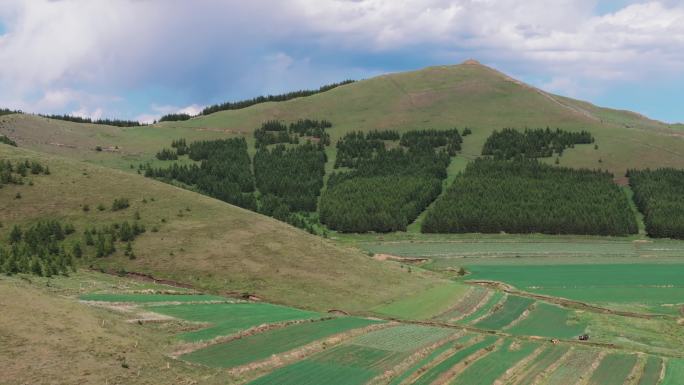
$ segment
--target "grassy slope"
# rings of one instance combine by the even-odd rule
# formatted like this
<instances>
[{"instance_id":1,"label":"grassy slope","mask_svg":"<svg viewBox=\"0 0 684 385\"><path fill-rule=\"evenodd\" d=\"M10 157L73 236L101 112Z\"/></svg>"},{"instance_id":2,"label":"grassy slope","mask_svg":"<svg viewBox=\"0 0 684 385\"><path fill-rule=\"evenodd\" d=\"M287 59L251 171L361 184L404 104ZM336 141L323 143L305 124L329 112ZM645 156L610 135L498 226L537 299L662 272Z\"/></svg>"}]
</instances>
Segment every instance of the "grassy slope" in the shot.
<instances>
[{"instance_id":1,"label":"grassy slope","mask_svg":"<svg viewBox=\"0 0 684 385\"><path fill-rule=\"evenodd\" d=\"M251 132L264 121L270 119L293 120L306 117L332 120L335 126L331 131L333 142L350 130L442 128L470 126L475 132L465 140L463 155L467 158L477 157L485 140L492 130L511 126L520 128L549 126L570 129L588 129L597 137L598 151L592 146L582 146L566 152L561 161L561 165L608 169L620 175L628 168L668 166L684 167L684 134L679 126L670 126L630 112L600 108L587 103L549 94L514 80L485 66L469 64L431 67L417 71L382 76L340 87L321 94L279 103L265 103L241 110L224 111L183 122L167 122L150 127L120 128L57 122L38 117L10 115L0 118L0 133L5 133L25 146L122 168L127 167L129 163L149 160L162 146L168 146L171 138L184 137L190 140L242 134L251 137ZM119 153L94 153L94 145L120 146ZM50 144L57 143L76 146L72 148ZM329 154L334 158L334 147Z\"/></svg>"},{"instance_id":2,"label":"grassy slope","mask_svg":"<svg viewBox=\"0 0 684 385\"><path fill-rule=\"evenodd\" d=\"M135 241L136 261L123 257L121 250L114 256L94 261L96 265L117 269L150 273L156 276L193 284L197 287L215 292L237 291L254 293L270 301L319 310L335 307L355 311L364 310L405 294L422 290L437 282L420 272L409 274L392 264L383 264L357 252L341 247L277 221L198 194L139 176L0 144L0 159L34 159L49 164L52 175L33 177L34 186L6 186L0 190L0 216L4 225L0 230L0 238L4 240L13 223L27 223L42 218L61 218L74 224L79 234L86 227L132 219L137 209L148 229L159 225L159 233L148 231ZM117 197L128 197L132 208L116 212L95 210L99 202L107 206ZM82 211L81 204L88 204L92 209L88 212ZM19 190L23 199L13 199ZM149 203L141 203L144 196Z\"/></svg>"},{"instance_id":3,"label":"grassy slope","mask_svg":"<svg viewBox=\"0 0 684 385\"><path fill-rule=\"evenodd\" d=\"M169 347L169 339L161 332L127 323L122 318L107 311L86 306L53 293L45 285L31 284L19 279L0 276L0 306L2 310L2 321L0 325L0 361L2 365L0 380L3 384L142 384L167 384L196 383L196 379L203 378L202 383L226 383L216 379L214 371L165 358L164 354ZM128 368L122 366L124 358Z\"/></svg>"}]
</instances>

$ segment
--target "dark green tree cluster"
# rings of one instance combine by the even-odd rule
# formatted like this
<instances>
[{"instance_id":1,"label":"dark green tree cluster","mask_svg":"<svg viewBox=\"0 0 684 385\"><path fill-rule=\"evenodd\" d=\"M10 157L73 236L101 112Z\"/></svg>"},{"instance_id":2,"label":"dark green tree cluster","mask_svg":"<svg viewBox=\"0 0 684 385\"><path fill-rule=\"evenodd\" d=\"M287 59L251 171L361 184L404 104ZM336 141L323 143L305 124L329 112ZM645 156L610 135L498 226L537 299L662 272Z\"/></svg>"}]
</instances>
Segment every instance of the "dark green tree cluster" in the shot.
<instances>
[{"instance_id":1,"label":"dark green tree cluster","mask_svg":"<svg viewBox=\"0 0 684 385\"><path fill-rule=\"evenodd\" d=\"M156 158L160 160L176 160L178 159L178 155L176 151L172 150L173 149L164 148L156 153Z\"/></svg>"},{"instance_id":2,"label":"dark green tree cluster","mask_svg":"<svg viewBox=\"0 0 684 385\"><path fill-rule=\"evenodd\" d=\"M295 134L291 134L288 130L288 126L279 121L274 120L272 121L263 122L262 126L254 131L254 135L257 148L262 148L274 144L299 144L299 136Z\"/></svg>"},{"instance_id":3,"label":"dark green tree cluster","mask_svg":"<svg viewBox=\"0 0 684 385\"><path fill-rule=\"evenodd\" d=\"M206 115L225 110L234 110L246 108L257 104L269 102L280 102L290 100L295 98L311 96L320 93L325 92L340 86L355 82L352 80L347 80L342 82L325 85L316 90L303 90L277 95L260 96L252 99L235 102L228 102L207 107L201 112L202 115Z\"/></svg>"},{"instance_id":4,"label":"dark green tree cluster","mask_svg":"<svg viewBox=\"0 0 684 385\"><path fill-rule=\"evenodd\" d=\"M20 114L23 112L20 110L13 110L5 108L0 108L0 116L12 114Z\"/></svg>"},{"instance_id":5,"label":"dark green tree cluster","mask_svg":"<svg viewBox=\"0 0 684 385\"><path fill-rule=\"evenodd\" d=\"M482 151L482 155L491 156L497 159L504 159L537 158L550 157L554 154L562 155L563 151L567 148L572 148L577 144L589 144L594 142L594 138L588 131L572 132L558 129L552 130L548 127L545 129L526 129L522 132L510 128L506 128L500 131L495 130L485 143Z\"/></svg>"},{"instance_id":6,"label":"dark green tree cluster","mask_svg":"<svg viewBox=\"0 0 684 385\"><path fill-rule=\"evenodd\" d=\"M76 265L74 257L78 258L81 255L76 255L65 246L65 239L76 230L69 224L63 224L58 221L50 220L37 223L24 229L15 225L11 230L8 238L7 247L0 246L0 272L10 275L18 273L24 273L50 277L54 275L62 274L66 275L71 271L75 271Z\"/></svg>"},{"instance_id":7,"label":"dark green tree cluster","mask_svg":"<svg viewBox=\"0 0 684 385\"><path fill-rule=\"evenodd\" d=\"M400 140L401 136L397 131L393 130L374 130L367 133L366 138L370 140L395 141Z\"/></svg>"},{"instance_id":8,"label":"dark green tree cluster","mask_svg":"<svg viewBox=\"0 0 684 385\"><path fill-rule=\"evenodd\" d=\"M455 156L457 152L461 150L461 145L463 141L458 129L452 129L448 130L424 130L408 131L402 135L400 143L402 146L414 148L420 147L433 148L437 148L444 147L450 156Z\"/></svg>"},{"instance_id":9,"label":"dark green tree cluster","mask_svg":"<svg viewBox=\"0 0 684 385\"><path fill-rule=\"evenodd\" d=\"M12 146L17 147L17 143L13 140L8 137L8 136L0 134L0 144L6 144Z\"/></svg>"},{"instance_id":10,"label":"dark green tree cluster","mask_svg":"<svg viewBox=\"0 0 684 385\"><path fill-rule=\"evenodd\" d=\"M404 230L441 192L441 184L451 159L447 151L424 145L425 141L410 142L408 148L398 147L387 150L384 141L372 138L383 137L373 134L369 135L359 132L353 132L344 137L338 144L338 158L342 152L342 160L337 166L351 167L351 171L333 173L329 179L327 188L321 197L319 211L320 221L332 229L347 232L366 232L371 231L384 232Z\"/></svg>"},{"instance_id":11,"label":"dark green tree cluster","mask_svg":"<svg viewBox=\"0 0 684 385\"><path fill-rule=\"evenodd\" d=\"M190 119L193 117L189 114L185 113L170 113L172 114L167 114L162 116L159 120L159 122L172 121L185 121Z\"/></svg>"},{"instance_id":12,"label":"dark green tree cluster","mask_svg":"<svg viewBox=\"0 0 684 385\"><path fill-rule=\"evenodd\" d=\"M276 120L264 122L261 127L254 132L257 148L261 148L273 144L300 144L300 137L306 137L310 140L315 141L325 146L330 145L330 136L325 130L333 125L327 120L320 121L308 119L301 119L288 125Z\"/></svg>"},{"instance_id":13,"label":"dark green tree cluster","mask_svg":"<svg viewBox=\"0 0 684 385\"><path fill-rule=\"evenodd\" d=\"M130 223L127 221L124 222L85 230L83 236L84 244L88 247L94 249L94 255L99 258L110 256L117 250L117 242L125 243L128 256L132 255L132 243L138 236L146 231L145 227L141 224L137 222ZM79 243L78 250L81 250ZM84 251L78 251L81 253Z\"/></svg>"},{"instance_id":14,"label":"dark green tree cluster","mask_svg":"<svg viewBox=\"0 0 684 385\"><path fill-rule=\"evenodd\" d=\"M320 143L326 146L330 146L330 135L325 130L332 127L332 123L326 120L320 120L322 121L307 119L301 119L295 122L294 122L289 125L289 132L292 134L296 133L301 137L315 138Z\"/></svg>"},{"instance_id":15,"label":"dark green tree cluster","mask_svg":"<svg viewBox=\"0 0 684 385\"><path fill-rule=\"evenodd\" d=\"M684 239L684 171L670 168L663 168L654 170L630 170L627 175L634 193L634 200L639 210L643 213L647 232L649 236L657 238L667 238Z\"/></svg>"},{"instance_id":16,"label":"dark green tree cluster","mask_svg":"<svg viewBox=\"0 0 684 385\"><path fill-rule=\"evenodd\" d=\"M262 196L262 212L267 213L271 211L279 214L269 214L280 219L286 206L289 212L305 211L310 212L316 211L318 197L323 186L323 180L327 158L322 144L314 144L307 142L306 144L289 147L278 145L272 149L266 148L259 148L254 158L254 169L256 184Z\"/></svg>"},{"instance_id":17,"label":"dark green tree cluster","mask_svg":"<svg viewBox=\"0 0 684 385\"><path fill-rule=\"evenodd\" d=\"M171 146L172 148L176 149L176 152L178 156L188 155L189 151L189 146L188 148L185 138L180 138L182 139L173 140Z\"/></svg>"},{"instance_id":18,"label":"dark green tree cluster","mask_svg":"<svg viewBox=\"0 0 684 385\"><path fill-rule=\"evenodd\" d=\"M188 154L191 159L200 162L200 164L186 165L179 165L175 163L166 168L155 168L148 166L145 170L145 176L156 178L167 182L177 181L188 187L193 188L202 193L233 204L256 211L256 202L254 196L254 178L251 171L251 162L247 150L247 144L244 138L232 138L219 140L192 142L188 147Z\"/></svg>"},{"instance_id":19,"label":"dark green tree cluster","mask_svg":"<svg viewBox=\"0 0 684 385\"><path fill-rule=\"evenodd\" d=\"M129 201L129 199L125 198L117 198L113 201L111 210L114 211L124 210L130 206Z\"/></svg>"},{"instance_id":20,"label":"dark green tree cluster","mask_svg":"<svg viewBox=\"0 0 684 385\"><path fill-rule=\"evenodd\" d=\"M441 180L434 178L428 178L417 176L380 176L378 177L360 177L348 179L326 190L321 198L319 213L321 222L325 224L332 229L344 232L383 232L402 231L441 193Z\"/></svg>"},{"instance_id":21,"label":"dark green tree cluster","mask_svg":"<svg viewBox=\"0 0 684 385\"><path fill-rule=\"evenodd\" d=\"M42 164L36 161L32 161L26 160L13 163L9 160L0 160L0 186L7 184L13 184L20 185L24 184L23 178L28 176L29 174L36 175L44 174L49 176L50 172L49 167Z\"/></svg>"},{"instance_id":22,"label":"dark green tree cluster","mask_svg":"<svg viewBox=\"0 0 684 385\"><path fill-rule=\"evenodd\" d=\"M40 115L40 116L51 119L67 121L77 123L82 123L104 125L116 126L121 127L131 127L144 126L145 124L135 121L115 119L98 119L94 120L90 118L86 118L77 116L65 115L56 115Z\"/></svg>"},{"instance_id":23,"label":"dark green tree cluster","mask_svg":"<svg viewBox=\"0 0 684 385\"><path fill-rule=\"evenodd\" d=\"M510 161L482 158L468 165L464 173L459 175L445 193L430 209L422 225L422 231L426 233L536 233L559 234L620 235L634 234L638 231L636 220L630 208L627 197L612 180L612 174L605 172L554 167L535 160L522 160Z\"/></svg>"}]
</instances>

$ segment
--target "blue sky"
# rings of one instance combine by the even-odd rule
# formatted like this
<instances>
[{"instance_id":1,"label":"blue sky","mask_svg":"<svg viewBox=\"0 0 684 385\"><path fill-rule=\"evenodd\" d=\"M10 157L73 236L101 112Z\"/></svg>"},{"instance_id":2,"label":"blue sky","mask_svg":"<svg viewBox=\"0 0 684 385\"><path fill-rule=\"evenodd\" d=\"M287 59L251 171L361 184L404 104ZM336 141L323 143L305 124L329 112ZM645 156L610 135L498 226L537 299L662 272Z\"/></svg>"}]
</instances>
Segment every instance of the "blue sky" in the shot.
<instances>
[{"instance_id":1,"label":"blue sky","mask_svg":"<svg viewBox=\"0 0 684 385\"><path fill-rule=\"evenodd\" d=\"M455 64L471 57L545 90L594 102L600 105L631 110L668 122L684 121L684 6L680 1L588 0L314 0L257 0L252 2L211 0L121 0L117 1L95 0L5 0L0 10L0 106L34 112L149 120L170 112L195 112L208 104L317 86L350 78L361 79L384 73L416 69L432 65Z\"/></svg>"}]
</instances>

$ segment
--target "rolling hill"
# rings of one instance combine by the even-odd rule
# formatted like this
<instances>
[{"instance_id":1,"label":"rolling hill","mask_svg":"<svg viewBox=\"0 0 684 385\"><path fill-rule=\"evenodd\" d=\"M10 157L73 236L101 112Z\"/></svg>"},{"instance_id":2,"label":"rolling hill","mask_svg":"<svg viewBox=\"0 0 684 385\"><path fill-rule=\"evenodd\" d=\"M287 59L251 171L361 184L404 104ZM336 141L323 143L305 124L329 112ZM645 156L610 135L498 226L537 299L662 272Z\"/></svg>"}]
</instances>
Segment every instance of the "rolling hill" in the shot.
<instances>
[{"instance_id":1,"label":"rolling hill","mask_svg":"<svg viewBox=\"0 0 684 385\"><path fill-rule=\"evenodd\" d=\"M333 142L351 130L393 129L404 131L408 129L470 127L474 132L464 142L463 157L470 159L479 155L484 141L493 130L508 127L554 127L579 130L588 129L595 137L598 148L585 147L567 151L559 162L563 166L607 169L620 176L628 169L664 166L684 167L684 133L679 125L668 125L631 112L601 108L588 103L551 94L530 86L474 61L469 61L459 65L430 67L417 71L385 75L342 86L317 95L280 102L264 103L240 110L224 111L182 122L166 122L147 127L124 128L69 123L27 115L10 115L0 118L0 132L16 140L21 146L124 169L132 163L153 160L155 152L168 145L172 138L183 137L189 140L244 135L251 139L251 132L268 119L292 121L301 118L328 119L335 125L330 131ZM333 160L335 153L333 145L328 151ZM102 146L106 151L96 152L95 146Z\"/></svg>"},{"instance_id":2,"label":"rolling hill","mask_svg":"<svg viewBox=\"0 0 684 385\"><path fill-rule=\"evenodd\" d=\"M57 219L74 225L76 232L73 236L78 241L85 229L133 220L137 212L148 231L134 241L135 260L124 256L123 247L110 257L88 259L88 263L97 268L138 272L191 285L199 289L219 293L250 293L272 302L301 306L317 310L337 308L353 311L363 310L409 293L428 288L439 281L420 273L409 274L398 266L386 266L356 251L344 248L278 221L199 194L133 174L0 144L2 159L14 162L28 160L37 161L50 167L50 175L28 175L31 182L20 185L6 185L0 188L0 217L5 225L0 228L0 239L6 240L13 224L25 225L46 219ZM118 211L110 210L113 200L118 198L130 199L130 208Z\"/></svg>"}]
</instances>

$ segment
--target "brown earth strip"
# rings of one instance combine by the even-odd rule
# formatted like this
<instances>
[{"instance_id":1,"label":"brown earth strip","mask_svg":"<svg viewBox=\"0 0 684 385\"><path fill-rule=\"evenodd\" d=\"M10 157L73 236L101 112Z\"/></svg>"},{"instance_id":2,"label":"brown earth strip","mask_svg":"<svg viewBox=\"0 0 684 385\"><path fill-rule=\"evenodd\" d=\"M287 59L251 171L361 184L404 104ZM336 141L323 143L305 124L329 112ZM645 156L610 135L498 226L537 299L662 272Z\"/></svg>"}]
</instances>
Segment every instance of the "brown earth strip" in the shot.
<instances>
[{"instance_id":1,"label":"brown earth strip","mask_svg":"<svg viewBox=\"0 0 684 385\"><path fill-rule=\"evenodd\" d=\"M574 351L575 349L571 348L566 352L555 362L546 368L538 374L530 385L540 385L544 379L545 379L568 360ZM516 384L514 385L528 385L526 384Z\"/></svg>"},{"instance_id":2,"label":"brown earth strip","mask_svg":"<svg viewBox=\"0 0 684 385\"><path fill-rule=\"evenodd\" d=\"M488 302L494 294L494 291L490 290L487 290L487 294L481 299L479 303L468 312L458 317L455 317L448 320L450 322L456 322L460 320L469 316L474 313Z\"/></svg>"},{"instance_id":3,"label":"brown earth strip","mask_svg":"<svg viewBox=\"0 0 684 385\"><path fill-rule=\"evenodd\" d=\"M536 349L529 355L520 361L510 368L491 385L503 385L509 381L522 370L525 368L540 355L546 350L548 346L542 345Z\"/></svg>"},{"instance_id":4,"label":"brown earth strip","mask_svg":"<svg viewBox=\"0 0 684 385\"><path fill-rule=\"evenodd\" d=\"M644 372L647 360L647 356L643 354L638 354L637 360L630 373L624 381L623 385L637 385L640 379Z\"/></svg>"},{"instance_id":5,"label":"brown earth strip","mask_svg":"<svg viewBox=\"0 0 684 385\"><path fill-rule=\"evenodd\" d=\"M575 384L576 385L587 385L593 374L598 368L605 357L608 353L605 351L601 351L595 358L590 366L588 371L585 373L583 373Z\"/></svg>"}]
</instances>

